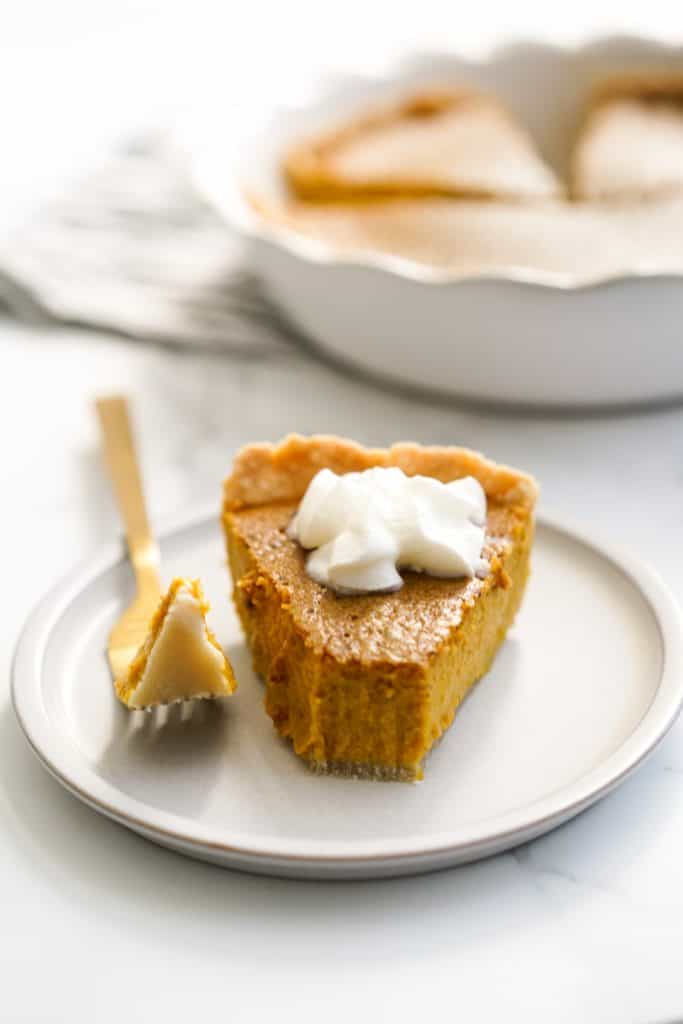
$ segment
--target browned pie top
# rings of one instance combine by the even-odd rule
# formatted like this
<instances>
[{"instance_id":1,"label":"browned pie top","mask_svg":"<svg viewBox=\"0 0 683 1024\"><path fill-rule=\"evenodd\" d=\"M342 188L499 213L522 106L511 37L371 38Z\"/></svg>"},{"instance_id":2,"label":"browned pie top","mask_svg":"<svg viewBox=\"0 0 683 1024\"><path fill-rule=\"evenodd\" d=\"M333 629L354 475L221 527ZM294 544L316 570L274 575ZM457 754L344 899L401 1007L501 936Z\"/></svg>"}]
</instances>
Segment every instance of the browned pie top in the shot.
<instances>
[{"instance_id":1,"label":"browned pie top","mask_svg":"<svg viewBox=\"0 0 683 1024\"><path fill-rule=\"evenodd\" d=\"M422 664L460 624L463 606L473 602L495 583L502 571L509 540L515 537L532 516L538 489L533 478L512 468L497 464L468 449L453 447L425 447L412 443L398 443L387 449L369 449L342 438L324 435L309 437L291 435L278 444L251 444L238 453L224 488L224 509L229 530L248 547L259 569L274 582L296 625L319 653L327 651L343 663ZM484 553L493 567L486 579L439 579L416 573L403 573L404 587L395 593L341 596L312 580L305 572L305 553L297 543L286 536L286 528L310 481L322 467L341 474L377 466L398 466L408 475L425 475L447 482L469 475L479 480L488 498L488 538Z\"/></svg>"},{"instance_id":2,"label":"browned pie top","mask_svg":"<svg viewBox=\"0 0 683 1024\"><path fill-rule=\"evenodd\" d=\"M492 562L492 571L486 579L439 579L413 572L403 573L404 587L395 593L341 596L311 579L305 572L305 553L297 543L286 536L286 529L297 507L295 502L281 502L229 513L229 521L235 534L248 546L262 573L267 575L279 591L283 604L287 605L297 626L306 633L309 643L319 652L327 651L337 660L345 663L420 664L436 651L459 624L463 608L492 586L503 567L507 539L519 524L520 510L497 503L489 504L486 555Z\"/></svg>"},{"instance_id":3,"label":"browned pie top","mask_svg":"<svg viewBox=\"0 0 683 1024\"><path fill-rule=\"evenodd\" d=\"M678 72L653 73L629 73L611 76L597 85L589 98L588 105L589 112L599 106L616 100L631 99L646 104L665 104L674 106L683 105L683 75Z\"/></svg>"}]
</instances>

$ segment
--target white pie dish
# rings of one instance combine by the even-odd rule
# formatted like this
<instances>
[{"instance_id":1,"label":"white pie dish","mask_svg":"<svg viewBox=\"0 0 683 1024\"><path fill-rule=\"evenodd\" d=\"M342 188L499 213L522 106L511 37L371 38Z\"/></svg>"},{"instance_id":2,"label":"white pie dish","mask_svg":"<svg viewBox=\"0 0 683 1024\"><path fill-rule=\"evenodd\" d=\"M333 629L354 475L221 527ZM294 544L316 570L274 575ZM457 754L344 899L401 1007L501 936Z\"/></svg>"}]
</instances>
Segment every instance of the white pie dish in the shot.
<instances>
[{"instance_id":1,"label":"white pie dish","mask_svg":"<svg viewBox=\"0 0 683 1024\"><path fill-rule=\"evenodd\" d=\"M273 110L249 132L218 131L216 114L201 119L209 128L195 128L191 144L192 175L199 190L244 242L248 265L260 276L269 295L292 325L333 360L402 385L484 402L577 407L665 401L683 396L683 354L678 325L683 313L683 242L655 261L647 257L647 227L604 268L560 270L531 266L453 272L378 253L345 253L334 247L268 224L247 203L244 192L270 198L281 192L279 158L288 143L346 113L424 83L464 82L498 95L531 132L549 162L563 173L583 102L593 82L615 71L683 68L683 51L640 40L606 39L571 51L528 42L509 46L476 63L440 55L427 55L375 78L341 77L313 104Z\"/></svg>"}]
</instances>

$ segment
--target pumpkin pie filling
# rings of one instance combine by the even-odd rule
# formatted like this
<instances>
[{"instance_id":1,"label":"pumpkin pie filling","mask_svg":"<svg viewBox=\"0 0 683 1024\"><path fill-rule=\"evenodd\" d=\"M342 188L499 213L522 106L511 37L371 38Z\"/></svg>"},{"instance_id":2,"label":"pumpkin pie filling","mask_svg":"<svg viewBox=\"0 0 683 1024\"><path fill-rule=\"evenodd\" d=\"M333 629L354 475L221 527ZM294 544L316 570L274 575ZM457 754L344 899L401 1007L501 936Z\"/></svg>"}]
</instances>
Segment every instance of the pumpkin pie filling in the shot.
<instances>
[{"instance_id":1,"label":"pumpkin pie filling","mask_svg":"<svg viewBox=\"0 0 683 1024\"><path fill-rule=\"evenodd\" d=\"M488 669L517 611L528 575L536 489L533 480L463 449L427 449L409 444L373 452L335 438L292 438L278 447L254 446L242 452L226 485L224 522L236 604L256 669L266 682L266 708L280 734L292 740L294 750L316 770L407 780L421 778L425 755L451 722L466 692ZM489 499L484 555L491 567L484 578L441 579L413 572L403 572L404 586L397 592L341 596L307 576L304 551L286 532L311 477L324 465L341 473L372 465L399 465L409 474L431 475L446 481L472 474L482 483Z\"/></svg>"},{"instance_id":2,"label":"pumpkin pie filling","mask_svg":"<svg viewBox=\"0 0 683 1024\"><path fill-rule=\"evenodd\" d=\"M148 634L124 676L115 682L115 691L121 702L131 709L146 709L180 701L221 697L231 694L236 686L232 669L206 620L209 607L199 580L176 577L162 598L151 621Z\"/></svg>"}]
</instances>

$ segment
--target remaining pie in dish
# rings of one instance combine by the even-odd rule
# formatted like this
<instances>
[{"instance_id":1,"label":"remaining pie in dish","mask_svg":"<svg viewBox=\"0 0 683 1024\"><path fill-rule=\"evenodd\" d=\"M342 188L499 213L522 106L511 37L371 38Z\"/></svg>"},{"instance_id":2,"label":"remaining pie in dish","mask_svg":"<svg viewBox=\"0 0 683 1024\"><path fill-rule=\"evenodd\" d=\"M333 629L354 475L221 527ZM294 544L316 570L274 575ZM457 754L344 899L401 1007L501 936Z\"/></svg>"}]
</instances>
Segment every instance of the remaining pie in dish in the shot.
<instances>
[{"instance_id":1,"label":"remaining pie in dish","mask_svg":"<svg viewBox=\"0 0 683 1024\"><path fill-rule=\"evenodd\" d=\"M466 90L442 90L419 93L385 108L362 115L335 130L295 144L284 157L284 171L291 190L302 199L319 201L435 195L526 200L546 199L562 195L563 189L558 179L536 150L530 137L496 99Z\"/></svg>"},{"instance_id":2,"label":"remaining pie in dish","mask_svg":"<svg viewBox=\"0 0 683 1024\"><path fill-rule=\"evenodd\" d=\"M129 709L145 709L180 701L228 696L236 689L236 682L230 665L206 621L209 608L199 581L175 578L152 619L148 636L133 660L126 676L115 684L117 696Z\"/></svg>"},{"instance_id":3,"label":"remaining pie in dish","mask_svg":"<svg viewBox=\"0 0 683 1024\"><path fill-rule=\"evenodd\" d=\"M584 275L621 272L626 262L636 260L642 251L633 241L626 215L590 204L573 204L557 201L527 204L473 200L456 200L433 197L416 199L398 199L361 203L310 203L294 200L278 203L251 200L258 214L269 224L320 243L343 255L385 254L457 274L523 272L533 270Z\"/></svg>"},{"instance_id":4,"label":"remaining pie in dish","mask_svg":"<svg viewBox=\"0 0 683 1024\"><path fill-rule=\"evenodd\" d=\"M291 436L278 445L251 445L239 453L224 488L224 523L236 605L253 657L254 667L266 682L266 708L279 732L293 741L294 750L317 770L408 781L422 777L424 756L449 725L467 691L488 670L520 605L529 571L537 488L533 478L461 448L424 448L407 442L383 449L366 449L340 438ZM305 570L305 553L286 531L311 480L324 467L342 475L372 467L399 467L409 476L420 475L447 482L473 475L483 487L488 501L484 554L490 566L484 578L441 579L412 572L403 573L404 586L396 592L341 596L312 579Z\"/></svg>"},{"instance_id":5,"label":"remaining pie in dish","mask_svg":"<svg viewBox=\"0 0 683 1024\"><path fill-rule=\"evenodd\" d=\"M572 180L573 193L577 198L589 200L604 199L623 199L636 200L683 192L683 75L652 76L624 76L607 81L599 87L590 101L584 125L574 152Z\"/></svg>"}]
</instances>

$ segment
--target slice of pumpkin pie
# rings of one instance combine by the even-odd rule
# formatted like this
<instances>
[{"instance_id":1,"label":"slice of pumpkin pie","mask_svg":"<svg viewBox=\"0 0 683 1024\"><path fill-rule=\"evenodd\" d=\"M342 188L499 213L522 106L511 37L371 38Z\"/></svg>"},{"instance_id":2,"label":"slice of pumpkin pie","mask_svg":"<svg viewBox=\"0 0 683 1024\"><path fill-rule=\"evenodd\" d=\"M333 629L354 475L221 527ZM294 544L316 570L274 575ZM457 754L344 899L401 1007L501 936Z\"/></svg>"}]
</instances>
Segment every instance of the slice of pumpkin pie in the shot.
<instances>
[{"instance_id":1,"label":"slice of pumpkin pie","mask_svg":"<svg viewBox=\"0 0 683 1024\"><path fill-rule=\"evenodd\" d=\"M151 621L148 635L131 664L126 675L115 683L116 695L130 709L145 709L181 701L229 696L235 689L236 683L230 664L205 620L209 607L199 581L178 577L173 580Z\"/></svg>"},{"instance_id":2,"label":"slice of pumpkin pie","mask_svg":"<svg viewBox=\"0 0 683 1024\"><path fill-rule=\"evenodd\" d=\"M389 449L367 449L346 440L324 436L306 438L294 435L277 445L254 444L239 452L224 488L224 524L236 605L257 671L266 682L265 706L278 732L292 741L295 751L317 770L388 779L421 779L425 755L450 724L465 694L490 666L520 605L528 575L537 487L529 475L493 463L471 450L398 444Z\"/></svg>"},{"instance_id":3,"label":"slice of pumpkin pie","mask_svg":"<svg viewBox=\"0 0 683 1024\"><path fill-rule=\"evenodd\" d=\"M558 197L564 191L557 177L537 151L531 138L495 98L465 90L444 89L421 92L360 116L335 129L295 144L285 155L283 169L290 188L300 198L317 201L439 195L459 197L534 200Z\"/></svg>"},{"instance_id":4,"label":"slice of pumpkin pie","mask_svg":"<svg viewBox=\"0 0 683 1024\"><path fill-rule=\"evenodd\" d=\"M639 200L683 194L683 75L679 74L619 75L602 83L590 97L583 125L574 151L572 163L572 191L577 198L588 200Z\"/></svg>"}]
</instances>

